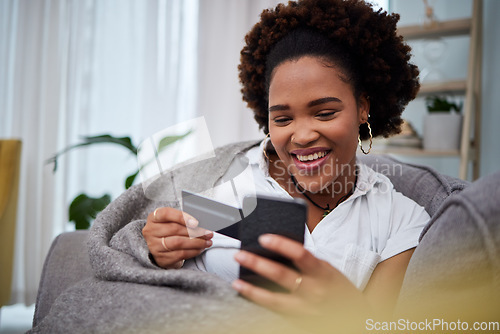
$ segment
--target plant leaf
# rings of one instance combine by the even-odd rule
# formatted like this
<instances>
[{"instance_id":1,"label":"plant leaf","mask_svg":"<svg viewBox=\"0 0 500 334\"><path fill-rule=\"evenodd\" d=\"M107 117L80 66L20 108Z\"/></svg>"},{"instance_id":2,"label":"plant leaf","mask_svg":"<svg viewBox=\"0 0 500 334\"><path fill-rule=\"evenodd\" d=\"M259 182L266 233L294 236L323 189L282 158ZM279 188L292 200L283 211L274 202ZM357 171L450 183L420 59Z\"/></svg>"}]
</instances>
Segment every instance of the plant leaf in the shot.
<instances>
[{"instance_id":1,"label":"plant leaf","mask_svg":"<svg viewBox=\"0 0 500 334\"><path fill-rule=\"evenodd\" d=\"M137 155L137 148L133 145L130 137L115 137L108 134L103 134L105 135L83 137L84 141L83 145L89 145L99 143L103 143L116 144L120 145L129 150L132 154Z\"/></svg>"},{"instance_id":2,"label":"plant leaf","mask_svg":"<svg viewBox=\"0 0 500 334\"><path fill-rule=\"evenodd\" d=\"M460 112L462 108L462 103L458 104L454 102L450 101L445 97L441 97L434 95L432 96L428 96L425 101L426 103L427 108L429 112L433 112L446 111L450 112L453 110L457 111L455 112Z\"/></svg>"},{"instance_id":3,"label":"plant leaf","mask_svg":"<svg viewBox=\"0 0 500 334\"><path fill-rule=\"evenodd\" d=\"M57 170L57 159L62 155L73 149L80 147L87 146L95 144L114 144L119 145L129 150L132 154L137 155L137 148L133 145L130 137L115 137L108 134L93 136L89 136L83 137L83 141L80 143L68 146L50 158L46 160L46 164L54 163L53 173Z\"/></svg>"},{"instance_id":4,"label":"plant leaf","mask_svg":"<svg viewBox=\"0 0 500 334\"><path fill-rule=\"evenodd\" d=\"M111 199L110 195L106 194L99 198L90 197L84 193L82 193L75 198L70 205L69 210L69 220L75 222L75 229L88 229L91 225L92 222L100 211L101 211L110 203Z\"/></svg>"},{"instance_id":5,"label":"plant leaf","mask_svg":"<svg viewBox=\"0 0 500 334\"><path fill-rule=\"evenodd\" d=\"M192 130L189 130L189 131L182 135L174 136L167 136L162 138L159 142L157 152L158 154L163 151L166 147L174 143L175 142L184 138L191 134ZM139 173L143 168L158 159L157 158L156 156L150 159L145 163L141 164L137 173ZM128 178L127 177L126 186L127 187L128 182ZM131 179L132 175L128 177ZM129 187L133 184L131 183L130 183ZM133 179L132 182L134 181Z\"/></svg>"},{"instance_id":6,"label":"plant leaf","mask_svg":"<svg viewBox=\"0 0 500 334\"><path fill-rule=\"evenodd\" d=\"M135 180L138 174L139 174L139 169L138 171L131 175L126 178L125 185L125 189L126 189L130 188Z\"/></svg>"},{"instance_id":7,"label":"plant leaf","mask_svg":"<svg viewBox=\"0 0 500 334\"><path fill-rule=\"evenodd\" d=\"M189 130L189 131L182 135L174 136L169 136L163 137L160 141L158 145L158 153L160 152L168 146L179 140L184 138L190 134L191 134L192 130Z\"/></svg>"}]
</instances>

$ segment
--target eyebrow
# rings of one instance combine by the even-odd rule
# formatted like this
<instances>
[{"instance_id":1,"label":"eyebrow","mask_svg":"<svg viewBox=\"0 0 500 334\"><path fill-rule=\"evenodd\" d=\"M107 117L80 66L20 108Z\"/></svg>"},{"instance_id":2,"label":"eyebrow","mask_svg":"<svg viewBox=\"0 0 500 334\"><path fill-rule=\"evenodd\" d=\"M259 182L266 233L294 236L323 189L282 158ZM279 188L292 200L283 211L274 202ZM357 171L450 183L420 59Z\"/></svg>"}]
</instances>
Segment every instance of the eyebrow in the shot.
<instances>
[{"instance_id":1,"label":"eyebrow","mask_svg":"<svg viewBox=\"0 0 500 334\"><path fill-rule=\"evenodd\" d=\"M325 98L320 98L309 102L307 105L308 107L312 107L330 102L342 102L341 100L335 97L323 97ZM269 112L278 111L288 110L290 106L286 105L280 104L269 107Z\"/></svg>"},{"instance_id":2,"label":"eyebrow","mask_svg":"<svg viewBox=\"0 0 500 334\"><path fill-rule=\"evenodd\" d=\"M335 97L326 97L315 100L314 100L308 103L308 107L311 107L323 104L330 102L341 102L341 100Z\"/></svg>"},{"instance_id":3,"label":"eyebrow","mask_svg":"<svg viewBox=\"0 0 500 334\"><path fill-rule=\"evenodd\" d=\"M288 110L289 108L289 106L288 105L284 105L280 104L282 105L276 105L269 107L269 112L278 111Z\"/></svg>"}]
</instances>

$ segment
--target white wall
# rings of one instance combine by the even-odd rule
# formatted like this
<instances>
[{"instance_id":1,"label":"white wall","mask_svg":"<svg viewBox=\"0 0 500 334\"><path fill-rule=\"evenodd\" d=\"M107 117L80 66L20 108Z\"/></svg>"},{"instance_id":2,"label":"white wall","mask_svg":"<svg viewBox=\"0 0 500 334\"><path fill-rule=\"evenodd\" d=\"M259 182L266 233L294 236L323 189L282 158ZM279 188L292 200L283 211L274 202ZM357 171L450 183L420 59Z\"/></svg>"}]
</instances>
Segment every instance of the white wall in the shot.
<instances>
[{"instance_id":1,"label":"white wall","mask_svg":"<svg viewBox=\"0 0 500 334\"><path fill-rule=\"evenodd\" d=\"M211 0L209 1L200 1L199 13L200 17L199 35L199 59L198 70L199 74L198 93L198 113L204 116L209 130L214 147L242 140L260 139L264 137L253 117L253 113L242 100L237 68L240 58L240 52L244 45L244 37L254 24L258 22L259 16L263 9L273 7L281 1L275 0Z\"/></svg>"},{"instance_id":2,"label":"white wall","mask_svg":"<svg viewBox=\"0 0 500 334\"><path fill-rule=\"evenodd\" d=\"M500 148L495 138L496 128L500 121L500 113L495 106L500 106L500 69L496 62L500 57L500 37L497 32L500 31L500 24L497 17L500 12L500 1L492 0L484 0L483 7L483 54L482 87L482 107L480 176L484 176L500 169ZM452 37L446 39L446 53L438 63L439 69L446 79L464 79L467 75L467 62L469 41L468 37ZM433 7L438 20L455 19L469 17L472 11L472 0L430 0L429 4ZM390 5L390 10L401 15L399 26L418 24L423 22L425 10L423 1L391 0ZM401 160L430 165L441 172L454 176L458 176L459 159L455 157L441 158L411 158L403 156L398 156ZM420 134L422 133L422 124L425 107L423 99L419 98L410 104L404 112L403 117L409 120ZM421 71L430 65L423 55L424 42L411 42L415 62L419 67Z\"/></svg>"}]
</instances>

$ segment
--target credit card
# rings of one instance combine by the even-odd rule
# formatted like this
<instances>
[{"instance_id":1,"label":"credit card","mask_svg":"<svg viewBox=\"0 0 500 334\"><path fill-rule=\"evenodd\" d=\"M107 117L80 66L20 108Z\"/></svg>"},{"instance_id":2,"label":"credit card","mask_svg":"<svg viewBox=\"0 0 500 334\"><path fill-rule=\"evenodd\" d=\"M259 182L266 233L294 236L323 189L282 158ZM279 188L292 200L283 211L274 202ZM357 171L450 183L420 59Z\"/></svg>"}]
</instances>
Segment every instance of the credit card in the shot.
<instances>
[{"instance_id":1,"label":"credit card","mask_svg":"<svg viewBox=\"0 0 500 334\"><path fill-rule=\"evenodd\" d=\"M242 219L242 212L240 209L188 191L182 190L182 210L195 218L199 221L199 227L231 236L234 238L238 238L232 233L224 233L225 230L238 230L230 227L238 222ZM198 237L194 231L188 230L190 237Z\"/></svg>"}]
</instances>

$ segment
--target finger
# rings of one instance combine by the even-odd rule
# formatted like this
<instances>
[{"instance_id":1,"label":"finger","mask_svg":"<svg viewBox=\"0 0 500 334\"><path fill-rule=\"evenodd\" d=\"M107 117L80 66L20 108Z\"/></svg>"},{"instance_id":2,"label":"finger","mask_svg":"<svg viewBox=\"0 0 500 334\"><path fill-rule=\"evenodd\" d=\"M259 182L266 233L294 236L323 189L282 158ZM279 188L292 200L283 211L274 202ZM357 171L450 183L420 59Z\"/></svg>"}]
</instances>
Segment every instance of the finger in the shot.
<instances>
[{"instance_id":1,"label":"finger","mask_svg":"<svg viewBox=\"0 0 500 334\"><path fill-rule=\"evenodd\" d=\"M160 243L162 248L161 251L164 252L169 252L181 250L202 250L208 247L212 246L212 240L207 240L200 238L190 238L178 236L170 236L168 237L164 237L160 238Z\"/></svg>"},{"instance_id":2,"label":"finger","mask_svg":"<svg viewBox=\"0 0 500 334\"><path fill-rule=\"evenodd\" d=\"M203 250L178 250L180 251L165 252L156 254L154 257L156 264L161 267L167 269L176 268L180 267L177 264L182 261L198 256Z\"/></svg>"},{"instance_id":3,"label":"finger","mask_svg":"<svg viewBox=\"0 0 500 334\"><path fill-rule=\"evenodd\" d=\"M213 236L213 232L199 227L192 229L180 224L167 222L169 223L162 223L158 224L154 223L148 224L143 228L143 234L145 233L150 236L156 237L171 236L175 236L173 235L195 238L211 239Z\"/></svg>"},{"instance_id":4,"label":"finger","mask_svg":"<svg viewBox=\"0 0 500 334\"><path fill-rule=\"evenodd\" d=\"M293 262L301 272L305 272L313 274L321 270L321 261L308 251L304 247L301 243L283 236L272 234L264 234L259 237L259 243L265 248L275 252L293 261Z\"/></svg>"},{"instance_id":5,"label":"finger","mask_svg":"<svg viewBox=\"0 0 500 334\"><path fill-rule=\"evenodd\" d=\"M211 239L214 235L213 231L207 230L203 228L199 227L193 229L191 228L186 228L185 226L173 223L171 224L162 224L157 232L158 236L182 236L186 237L193 238Z\"/></svg>"},{"instance_id":6,"label":"finger","mask_svg":"<svg viewBox=\"0 0 500 334\"><path fill-rule=\"evenodd\" d=\"M156 223L172 222L192 228L197 227L199 223L195 218L188 214L180 210L168 207L161 207L154 210L154 212L150 214L151 220Z\"/></svg>"},{"instance_id":7,"label":"finger","mask_svg":"<svg viewBox=\"0 0 500 334\"><path fill-rule=\"evenodd\" d=\"M195 232L192 232L192 233L188 231L188 234L190 238L198 238L206 240L209 240L213 238L214 234L214 232L212 231L200 228L196 228L199 229ZM196 237L193 235L197 235Z\"/></svg>"},{"instance_id":8,"label":"finger","mask_svg":"<svg viewBox=\"0 0 500 334\"><path fill-rule=\"evenodd\" d=\"M192 238L196 238L201 237L206 238L206 229L199 228L199 222L192 216L182 211L173 208L165 207L156 209L149 217L153 223L165 224L166 223L175 223L187 228L186 233Z\"/></svg>"},{"instance_id":9,"label":"finger","mask_svg":"<svg viewBox=\"0 0 500 334\"><path fill-rule=\"evenodd\" d=\"M234 255L236 260L241 266L249 269L266 278L291 291L295 290L297 286L296 282L298 277L301 277L298 272L282 264L254 254L246 251L240 251Z\"/></svg>"},{"instance_id":10,"label":"finger","mask_svg":"<svg viewBox=\"0 0 500 334\"><path fill-rule=\"evenodd\" d=\"M233 281L232 287L246 298L258 304L277 312L290 314L295 313L302 313L306 311L301 305L301 300L293 295L273 292L263 288L255 286L240 279Z\"/></svg>"}]
</instances>

